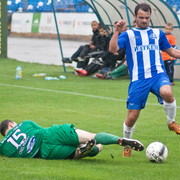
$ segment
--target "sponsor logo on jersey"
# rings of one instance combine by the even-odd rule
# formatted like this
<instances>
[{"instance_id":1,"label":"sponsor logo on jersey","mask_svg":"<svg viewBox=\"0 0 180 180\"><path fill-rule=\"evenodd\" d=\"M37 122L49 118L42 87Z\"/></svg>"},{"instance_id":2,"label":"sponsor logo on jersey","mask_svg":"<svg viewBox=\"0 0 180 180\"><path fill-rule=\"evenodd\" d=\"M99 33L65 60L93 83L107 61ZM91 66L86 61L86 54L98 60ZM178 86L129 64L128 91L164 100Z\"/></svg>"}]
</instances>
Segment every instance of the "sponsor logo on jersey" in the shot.
<instances>
[{"instance_id":1,"label":"sponsor logo on jersey","mask_svg":"<svg viewBox=\"0 0 180 180\"><path fill-rule=\"evenodd\" d=\"M22 154L24 149L25 149L25 146L28 141L28 138L24 138L19 145L20 148L19 151L20 156Z\"/></svg>"},{"instance_id":2,"label":"sponsor logo on jersey","mask_svg":"<svg viewBox=\"0 0 180 180\"><path fill-rule=\"evenodd\" d=\"M153 33L148 37L152 39L157 39L157 38L156 34Z\"/></svg>"},{"instance_id":3,"label":"sponsor logo on jersey","mask_svg":"<svg viewBox=\"0 0 180 180\"><path fill-rule=\"evenodd\" d=\"M36 142L34 135L29 141L27 147L27 153L30 153L32 150L35 144L35 140Z\"/></svg>"},{"instance_id":4,"label":"sponsor logo on jersey","mask_svg":"<svg viewBox=\"0 0 180 180\"><path fill-rule=\"evenodd\" d=\"M154 44L149 44L151 45L142 45L134 47L134 51L137 52L148 50L159 50L159 46Z\"/></svg>"}]
</instances>

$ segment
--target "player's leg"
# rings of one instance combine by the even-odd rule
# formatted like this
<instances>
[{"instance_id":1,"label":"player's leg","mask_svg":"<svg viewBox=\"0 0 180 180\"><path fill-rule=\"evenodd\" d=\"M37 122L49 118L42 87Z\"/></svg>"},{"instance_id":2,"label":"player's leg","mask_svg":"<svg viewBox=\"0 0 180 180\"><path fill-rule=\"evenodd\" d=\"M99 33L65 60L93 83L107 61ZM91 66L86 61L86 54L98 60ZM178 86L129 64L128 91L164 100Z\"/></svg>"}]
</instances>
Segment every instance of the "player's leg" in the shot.
<instances>
[{"instance_id":1,"label":"player's leg","mask_svg":"<svg viewBox=\"0 0 180 180\"><path fill-rule=\"evenodd\" d=\"M128 140L127 138L122 138L118 136L104 132L101 132L96 134L85 131L84 130L76 129L77 134L79 139L80 144L83 144L89 141L90 140L95 139L96 143L96 144L109 145L114 144L118 144L122 146L128 146L133 149L137 151L142 151L144 149L143 145L139 141L131 139Z\"/></svg>"},{"instance_id":2,"label":"player's leg","mask_svg":"<svg viewBox=\"0 0 180 180\"><path fill-rule=\"evenodd\" d=\"M135 129L135 123L139 116L140 112L140 110L133 110L129 109L127 113L127 116L125 121L123 125L123 137L128 138L132 138L133 133ZM123 151L123 154L121 154L125 157L131 157L132 155L131 148L127 147L125 147Z\"/></svg>"},{"instance_id":3,"label":"player's leg","mask_svg":"<svg viewBox=\"0 0 180 180\"><path fill-rule=\"evenodd\" d=\"M135 128L135 123L139 116L140 112L140 110L138 110L128 109L127 116L125 121L123 125L123 137L128 138L132 138L133 133Z\"/></svg>"},{"instance_id":4,"label":"player's leg","mask_svg":"<svg viewBox=\"0 0 180 180\"><path fill-rule=\"evenodd\" d=\"M75 132L76 132L78 136L80 146L79 144L79 146L76 150L74 157L74 159L80 159L86 157L92 157L97 155L102 149L102 145L100 144L96 144L96 142L95 138L96 134L94 133L93 133L79 129L76 129Z\"/></svg>"},{"instance_id":5,"label":"player's leg","mask_svg":"<svg viewBox=\"0 0 180 180\"><path fill-rule=\"evenodd\" d=\"M96 134L94 133L93 133L79 129L77 129L75 130L78 136L79 142L80 144L84 144L88 142L89 140L94 139L94 138Z\"/></svg>"},{"instance_id":6,"label":"player's leg","mask_svg":"<svg viewBox=\"0 0 180 180\"><path fill-rule=\"evenodd\" d=\"M180 127L175 121L176 114L176 110L177 104L176 106L176 101L173 96L172 89L170 85L165 85L161 87L160 90L161 97L164 99L163 103L164 109L166 113L168 124L169 129L177 133L178 134L180 134Z\"/></svg>"},{"instance_id":7,"label":"player's leg","mask_svg":"<svg viewBox=\"0 0 180 180\"><path fill-rule=\"evenodd\" d=\"M135 128L135 124L140 114L140 110L144 108L147 100L148 95L150 91L150 84L148 81L144 80L140 80L130 83L128 91L127 108L128 109L127 114L125 121L123 125L123 136L126 138L132 138L133 133ZM123 156L128 157L132 156L131 155L131 149L129 148L124 148L123 155Z\"/></svg>"},{"instance_id":8,"label":"player's leg","mask_svg":"<svg viewBox=\"0 0 180 180\"><path fill-rule=\"evenodd\" d=\"M96 142L103 145L117 144L121 146L128 147L134 150L138 151L142 151L144 148L143 144L137 140L134 139L124 138L119 137L112 134L107 133L103 132L99 133L97 133L95 137Z\"/></svg>"},{"instance_id":9,"label":"player's leg","mask_svg":"<svg viewBox=\"0 0 180 180\"><path fill-rule=\"evenodd\" d=\"M135 124L140 114L141 108L142 110L145 106L150 90L150 82L145 80L140 80L130 83L128 91L127 108L128 109L127 114L125 121L123 125L123 136L127 138L132 138L133 133L135 128Z\"/></svg>"},{"instance_id":10,"label":"player's leg","mask_svg":"<svg viewBox=\"0 0 180 180\"><path fill-rule=\"evenodd\" d=\"M90 140L95 139L97 145L98 144L108 145L111 144L118 144L118 139L119 141L120 137L116 136L106 133L103 132L95 134L96 133L93 133L79 129L77 129L75 130L77 134L79 139L79 143L81 144L85 144Z\"/></svg>"},{"instance_id":11,"label":"player's leg","mask_svg":"<svg viewBox=\"0 0 180 180\"><path fill-rule=\"evenodd\" d=\"M180 126L175 122L176 112L176 101L173 95L172 88L170 85L169 78L165 75L167 74L159 74L160 77L156 83L153 87L152 91L158 98L159 103L163 104L164 108L164 109L166 113L168 124L168 128L173 131L177 133L178 134L180 134Z\"/></svg>"},{"instance_id":12,"label":"player's leg","mask_svg":"<svg viewBox=\"0 0 180 180\"><path fill-rule=\"evenodd\" d=\"M97 142L93 139L91 140L90 140L85 144L81 144L76 150L74 154L74 158L73 156L74 159L79 159L87 157L91 157L96 156L102 149L102 145L100 144L96 144L98 145L94 144Z\"/></svg>"}]
</instances>

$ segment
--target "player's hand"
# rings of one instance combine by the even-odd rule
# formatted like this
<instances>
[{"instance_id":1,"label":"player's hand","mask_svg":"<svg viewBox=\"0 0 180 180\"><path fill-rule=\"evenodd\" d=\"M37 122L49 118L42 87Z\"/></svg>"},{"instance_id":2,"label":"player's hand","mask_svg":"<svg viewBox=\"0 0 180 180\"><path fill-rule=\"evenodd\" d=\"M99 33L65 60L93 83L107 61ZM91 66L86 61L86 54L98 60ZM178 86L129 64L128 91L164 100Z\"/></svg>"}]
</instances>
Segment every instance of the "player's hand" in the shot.
<instances>
[{"instance_id":1,"label":"player's hand","mask_svg":"<svg viewBox=\"0 0 180 180\"><path fill-rule=\"evenodd\" d=\"M123 27L126 26L126 20L121 20L116 23L116 27L115 31L121 32Z\"/></svg>"}]
</instances>

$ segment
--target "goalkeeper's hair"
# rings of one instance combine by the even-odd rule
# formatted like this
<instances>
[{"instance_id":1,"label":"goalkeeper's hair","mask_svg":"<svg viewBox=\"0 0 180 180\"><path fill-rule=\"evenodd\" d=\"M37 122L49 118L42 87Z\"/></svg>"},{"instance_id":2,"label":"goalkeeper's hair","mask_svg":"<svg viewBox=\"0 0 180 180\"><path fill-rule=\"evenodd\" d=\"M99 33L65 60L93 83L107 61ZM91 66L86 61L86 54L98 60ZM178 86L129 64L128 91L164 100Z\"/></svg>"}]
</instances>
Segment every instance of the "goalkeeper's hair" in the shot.
<instances>
[{"instance_id":1,"label":"goalkeeper's hair","mask_svg":"<svg viewBox=\"0 0 180 180\"><path fill-rule=\"evenodd\" d=\"M0 123L0 132L4 137L5 135L5 133L8 128L8 124L11 123L15 122L11 120L9 120L8 119L3 121Z\"/></svg>"}]
</instances>

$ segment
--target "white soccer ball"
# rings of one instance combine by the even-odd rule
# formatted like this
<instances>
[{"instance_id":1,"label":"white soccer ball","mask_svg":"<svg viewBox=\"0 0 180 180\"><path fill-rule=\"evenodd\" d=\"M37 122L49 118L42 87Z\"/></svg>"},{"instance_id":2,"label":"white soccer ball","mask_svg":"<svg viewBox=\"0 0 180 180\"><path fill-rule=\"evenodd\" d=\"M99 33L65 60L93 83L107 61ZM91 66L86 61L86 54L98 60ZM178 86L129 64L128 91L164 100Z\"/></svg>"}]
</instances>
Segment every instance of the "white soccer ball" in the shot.
<instances>
[{"instance_id":1,"label":"white soccer ball","mask_svg":"<svg viewBox=\"0 0 180 180\"><path fill-rule=\"evenodd\" d=\"M153 162L160 163L166 160L166 159L168 155L168 150L167 148L163 143L159 142L151 142L153 143L149 144L146 150L146 156L150 162Z\"/></svg>"}]
</instances>

